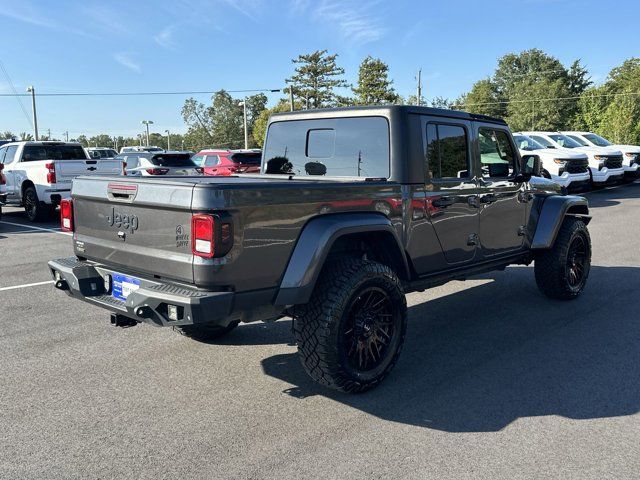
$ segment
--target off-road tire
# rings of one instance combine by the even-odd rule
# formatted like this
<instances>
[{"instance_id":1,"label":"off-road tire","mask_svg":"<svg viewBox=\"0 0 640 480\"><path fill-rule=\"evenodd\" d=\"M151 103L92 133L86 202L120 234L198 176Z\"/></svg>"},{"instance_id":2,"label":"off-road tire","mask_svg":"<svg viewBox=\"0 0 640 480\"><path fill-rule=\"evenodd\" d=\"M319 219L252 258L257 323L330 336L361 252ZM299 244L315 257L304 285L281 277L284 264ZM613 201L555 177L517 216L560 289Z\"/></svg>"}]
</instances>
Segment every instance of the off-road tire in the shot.
<instances>
[{"instance_id":1,"label":"off-road tire","mask_svg":"<svg viewBox=\"0 0 640 480\"><path fill-rule=\"evenodd\" d=\"M373 261L353 258L345 258L333 261L325 266L319 278L311 298L307 304L296 308L293 330L301 363L312 379L327 387L345 392L354 393L364 392L378 385L389 373L395 365L401 352L406 331L407 317L406 299L400 280L390 267ZM384 347L384 355L377 354L382 363L370 372L356 372L345 356L346 349L341 342L349 321L349 312L353 311L355 302L359 301L361 292L366 292L366 289L376 289L387 295L389 308L393 309L394 327L388 345Z\"/></svg>"},{"instance_id":2,"label":"off-road tire","mask_svg":"<svg viewBox=\"0 0 640 480\"><path fill-rule=\"evenodd\" d=\"M208 341L222 338L235 329L238 325L240 321L235 321L224 327L218 325L208 324L174 326L173 329L180 334L198 341Z\"/></svg>"},{"instance_id":3,"label":"off-road tire","mask_svg":"<svg viewBox=\"0 0 640 480\"><path fill-rule=\"evenodd\" d=\"M23 196L23 202L26 215L29 221L34 222L42 222L51 218L51 207L43 202L39 201L35 187L30 186L25 189Z\"/></svg>"},{"instance_id":4,"label":"off-road tire","mask_svg":"<svg viewBox=\"0 0 640 480\"><path fill-rule=\"evenodd\" d=\"M547 297L555 299L568 300L578 297L584 289L590 271L591 255L591 245L590 236L586 225L580 218L566 217L562 225L552 248L548 250L538 252L535 257L534 269L537 286ZM583 240L586 251L582 277L578 285L571 285L570 276L570 251L574 242L578 242Z\"/></svg>"}]
</instances>

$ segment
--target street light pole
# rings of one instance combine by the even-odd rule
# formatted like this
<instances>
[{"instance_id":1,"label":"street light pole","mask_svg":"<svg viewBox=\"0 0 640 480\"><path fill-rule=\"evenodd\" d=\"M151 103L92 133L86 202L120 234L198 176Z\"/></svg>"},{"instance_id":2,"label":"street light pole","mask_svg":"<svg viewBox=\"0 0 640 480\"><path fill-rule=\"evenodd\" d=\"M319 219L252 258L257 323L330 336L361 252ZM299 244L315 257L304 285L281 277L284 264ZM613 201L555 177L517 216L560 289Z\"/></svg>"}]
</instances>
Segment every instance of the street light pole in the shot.
<instances>
[{"instance_id":1,"label":"street light pole","mask_svg":"<svg viewBox=\"0 0 640 480\"><path fill-rule=\"evenodd\" d=\"M39 139L37 121L36 105L35 94L35 89L32 85L27 87L27 92L30 92L32 97L32 108L33 120L33 124L35 139L37 142Z\"/></svg>"},{"instance_id":2,"label":"street light pole","mask_svg":"<svg viewBox=\"0 0 640 480\"><path fill-rule=\"evenodd\" d=\"M242 107L243 105L243 113L244 133L244 148L248 150L248 133L247 116L247 112L246 97L245 100L239 103Z\"/></svg>"},{"instance_id":3,"label":"street light pole","mask_svg":"<svg viewBox=\"0 0 640 480\"><path fill-rule=\"evenodd\" d=\"M168 129L164 131L167 135L167 151L169 151L171 150L170 145L170 131Z\"/></svg>"},{"instance_id":4,"label":"street light pole","mask_svg":"<svg viewBox=\"0 0 640 480\"><path fill-rule=\"evenodd\" d=\"M149 125L154 123L153 121L147 120L142 120L144 121L140 122L146 126L146 145L148 148L149 144Z\"/></svg>"}]
</instances>

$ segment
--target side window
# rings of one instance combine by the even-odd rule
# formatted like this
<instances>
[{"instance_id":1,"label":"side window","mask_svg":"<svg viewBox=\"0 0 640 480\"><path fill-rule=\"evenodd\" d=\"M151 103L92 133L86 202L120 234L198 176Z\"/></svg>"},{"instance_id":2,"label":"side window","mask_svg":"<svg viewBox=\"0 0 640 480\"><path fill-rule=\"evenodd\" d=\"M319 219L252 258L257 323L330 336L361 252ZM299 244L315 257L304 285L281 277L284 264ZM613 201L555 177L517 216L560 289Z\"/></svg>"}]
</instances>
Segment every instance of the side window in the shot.
<instances>
[{"instance_id":1,"label":"side window","mask_svg":"<svg viewBox=\"0 0 640 480\"><path fill-rule=\"evenodd\" d=\"M139 161L137 156L133 155L129 155L125 157L127 164L127 168L135 168L139 167Z\"/></svg>"},{"instance_id":2,"label":"side window","mask_svg":"<svg viewBox=\"0 0 640 480\"><path fill-rule=\"evenodd\" d=\"M203 164L203 166L210 167L216 166L220 163L218 155L206 155Z\"/></svg>"},{"instance_id":3,"label":"side window","mask_svg":"<svg viewBox=\"0 0 640 480\"><path fill-rule=\"evenodd\" d=\"M430 177L434 179L468 178L470 175L467 137L465 129L461 126L442 124L430 124L427 125L427 171Z\"/></svg>"},{"instance_id":4,"label":"side window","mask_svg":"<svg viewBox=\"0 0 640 480\"><path fill-rule=\"evenodd\" d=\"M510 142L506 131L488 128L480 128L479 133L479 141L480 157L483 177L508 177L512 175L516 172L516 156Z\"/></svg>"},{"instance_id":5,"label":"side window","mask_svg":"<svg viewBox=\"0 0 640 480\"><path fill-rule=\"evenodd\" d=\"M0 164L4 164L4 159L6 152L6 147L0 147Z\"/></svg>"},{"instance_id":6,"label":"side window","mask_svg":"<svg viewBox=\"0 0 640 480\"><path fill-rule=\"evenodd\" d=\"M17 144L12 146L8 146L6 149L6 154L4 159L4 163L7 165L11 164L16 158L16 153L18 148Z\"/></svg>"}]
</instances>

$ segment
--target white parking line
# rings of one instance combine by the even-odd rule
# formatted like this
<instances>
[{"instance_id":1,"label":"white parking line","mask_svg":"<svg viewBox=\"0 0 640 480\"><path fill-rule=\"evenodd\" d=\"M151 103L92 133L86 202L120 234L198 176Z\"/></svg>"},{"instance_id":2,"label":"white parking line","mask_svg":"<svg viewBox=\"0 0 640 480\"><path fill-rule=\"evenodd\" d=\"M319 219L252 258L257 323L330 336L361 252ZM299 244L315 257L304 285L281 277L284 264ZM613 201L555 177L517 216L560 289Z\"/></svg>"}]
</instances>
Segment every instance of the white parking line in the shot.
<instances>
[{"instance_id":1,"label":"white parking line","mask_svg":"<svg viewBox=\"0 0 640 480\"><path fill-rule=\"evenodd\" d=\"M13 286L5 287L0 287L0 291L4 291L17 289L48 284L54 283L53 279L48 281L26 284Z\"/></svg>"},{"instance_id":2,"label":"white parking line","mask_svg":"<svg viewBox=\"0 0 640 480\"><path fill-rule=\"evenodd\" d=\"M50 232L68 236L72 236L72 233L66 232L62 232L58 229L47 228L34 226L32 225L28 225L0 220L0 224L1 223L9 225L22 227L26 229L33 230L37 230Z\"/></svg>"}]
</instances>

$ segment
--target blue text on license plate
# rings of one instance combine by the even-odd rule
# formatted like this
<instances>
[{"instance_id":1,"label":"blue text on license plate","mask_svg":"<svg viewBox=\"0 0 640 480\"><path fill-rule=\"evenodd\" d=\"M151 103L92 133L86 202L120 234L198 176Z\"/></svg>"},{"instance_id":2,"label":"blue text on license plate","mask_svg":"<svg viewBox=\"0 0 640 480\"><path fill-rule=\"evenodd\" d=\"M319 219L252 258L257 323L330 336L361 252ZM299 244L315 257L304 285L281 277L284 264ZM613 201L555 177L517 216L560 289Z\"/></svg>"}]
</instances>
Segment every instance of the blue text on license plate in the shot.
<instances>
[{"instance_id":1,"label":"blue text on license plate","mask_svg":"<svg viewBox=\"0 0 640 480\"><path fill-rule=\"evenodd\" d=\"M122 301L126 300L130 293L136 290L140 287L140 280L136 278L121 274L115 273L112 276L112 296L117 299Z\"/></svg>"}]
</instances>

